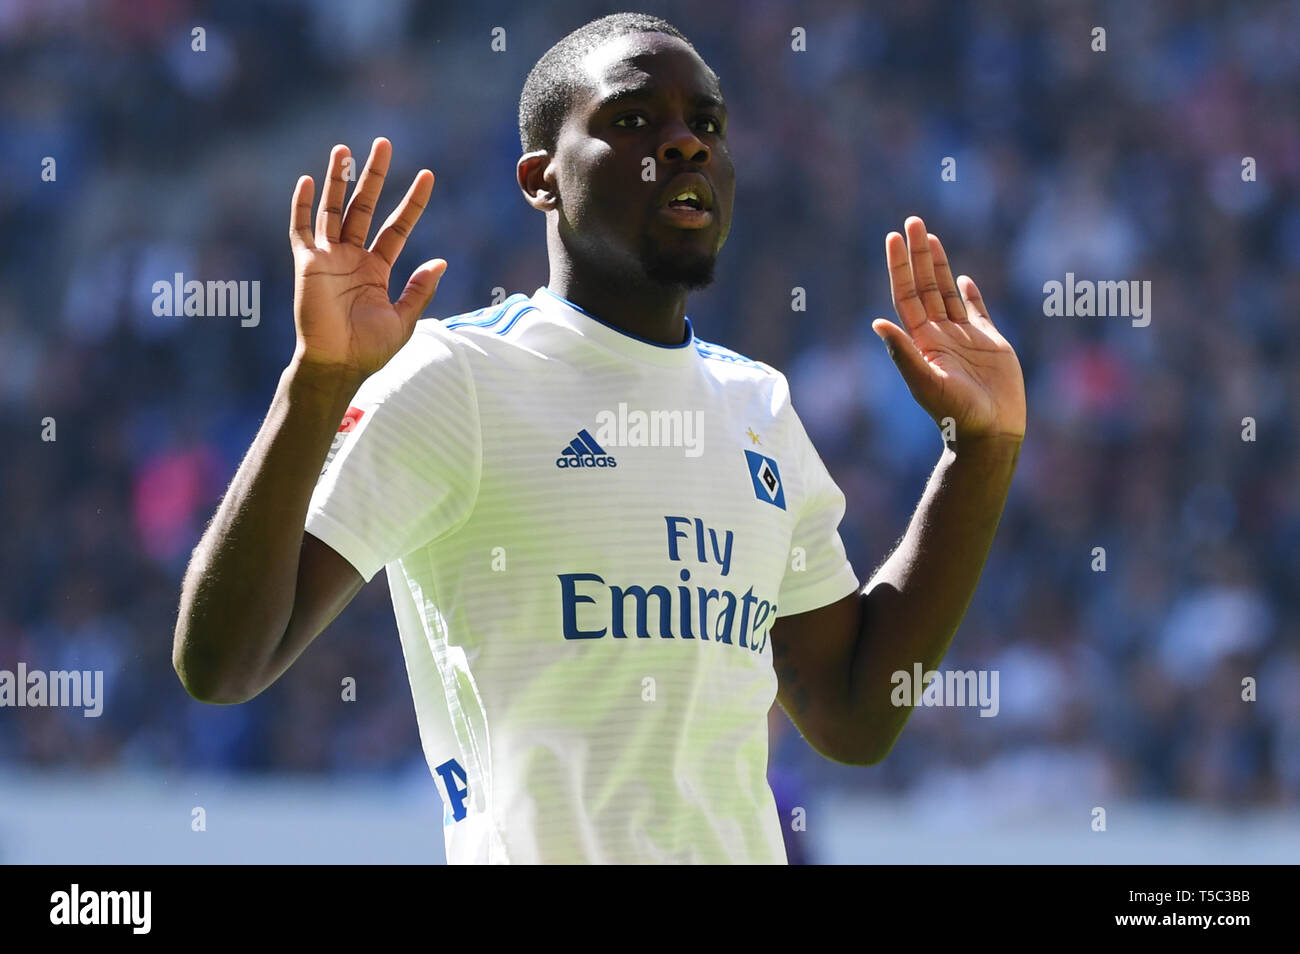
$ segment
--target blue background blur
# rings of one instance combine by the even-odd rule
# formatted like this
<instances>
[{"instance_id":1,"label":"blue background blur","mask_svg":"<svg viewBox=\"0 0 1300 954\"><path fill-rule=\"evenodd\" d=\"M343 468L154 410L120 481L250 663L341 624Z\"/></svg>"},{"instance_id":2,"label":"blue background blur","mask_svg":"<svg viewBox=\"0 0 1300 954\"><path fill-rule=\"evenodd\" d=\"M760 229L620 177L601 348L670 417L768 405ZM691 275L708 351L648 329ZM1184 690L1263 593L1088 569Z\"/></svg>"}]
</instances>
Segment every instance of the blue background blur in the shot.
<instances>
[{"instance_id":1,"label":"blue background blur","mask_svg":"<svg viewBox=\"0 0 1300 954\"><path fill-rule=\"evenodd\" d=\"M972 274L1025 369L1031 418L1018 473L980 588L944 666L999 670L1002 711L989 720L972 709L919 709L881 767L852 769L822 760L775 711L772 777L781 804L908 805L920 831L944 819L959 829L1049 808L1086 833L1092 807L1131 803L1229 818L1295 814L1300 801L1300 430L1294 421L1300 365L1300 3L793 2L642 4L684 30L722 79L738 176L735 223L713 286L690 299L698 334L786 370L800 415L850 505L841 531L859 575L869 573L900 534L940 449L932 426L907 393L868 323L892 313L882 239L915 212L943 239L956 271ZM0 447L0 668L104 669L107 699L101 719L59 709L0 709L0 861L5 828L51 777L108 787L125 778L295 777L301 786L428 780L384 579L377 577L275 687L241 707L209 707L188 699L169 663L179 584L189 554L262 418L293 343L287 213L296 176L322 177L330 145L343 141L362 157L377 134L395 143L385 214L422 165L438 173L433 199L395 270L394 294L416 263L436 255L450 264L429 314L441 318L487 305L494 287L530 293L547 279L543 218L525 205L515 184L518 92L532 63L568 30L617 8L590 3L244 2L7 2L0 3ZM236 318L155 318L151 285L173 276L262 281L261 324L245 329ZM1078 277L1153 282L1153 320L1044 317L1042 284ZM849 841L846 858L879 858L870 824ZM792 860L818 860L812 841L791 835ZM1240 701L1244 676L1259 679L1259 702ZM358 679L358 701L340 702L342 677ZM1090 50L1092 27L1107 28L1107 52ZM807 289L808 311L791 312L792 287ZM791 52L792 28L806 28L808 52ZM43 417L57 419L57 442L39 439ZM205 27L207 52L191 51L192 27ZM1257 160L1258 182L1241 181L1244 156ZM1106 548L1107 572L1091 571L1093 547ZM946 156L957 159L957 182L939 178ZM40 179L45 156L57 160L57 181ZM1242 441L1242 418L1257 421L1257 441ZM492 28L506 29L507 50L492 51Z\"/></svg>"}]
</instances>

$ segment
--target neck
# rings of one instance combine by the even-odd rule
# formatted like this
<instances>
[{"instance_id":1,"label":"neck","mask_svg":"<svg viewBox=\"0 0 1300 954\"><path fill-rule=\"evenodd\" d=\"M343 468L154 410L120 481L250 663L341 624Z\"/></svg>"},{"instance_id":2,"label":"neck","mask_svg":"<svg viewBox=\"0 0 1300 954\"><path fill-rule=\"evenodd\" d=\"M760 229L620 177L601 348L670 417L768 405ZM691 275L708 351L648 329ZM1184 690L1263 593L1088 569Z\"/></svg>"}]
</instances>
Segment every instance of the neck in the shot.
<instances>
[{"instance_id":1,"label":"neck","mask_svg":"<svg viewBox=\"0 0 1300 954\"><path fill-rule=\"evenodd\" d=\"M547 287L601 321L627 333L664 345L673 346L682 344L686 337L685 308L687 292L680 287L659 285L651 282L630 280L627 276L612 277L587 270L580 276L569 259L553 257Z\"/></svg>"}]
</instances>

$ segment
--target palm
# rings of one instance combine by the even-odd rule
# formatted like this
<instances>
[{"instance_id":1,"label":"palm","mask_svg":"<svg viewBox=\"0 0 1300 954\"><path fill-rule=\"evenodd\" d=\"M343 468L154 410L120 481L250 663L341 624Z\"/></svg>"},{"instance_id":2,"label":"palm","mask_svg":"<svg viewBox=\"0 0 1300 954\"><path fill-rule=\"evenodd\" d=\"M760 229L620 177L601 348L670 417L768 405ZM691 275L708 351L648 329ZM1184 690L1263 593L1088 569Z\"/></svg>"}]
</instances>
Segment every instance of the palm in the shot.
<instances>
[{"instance_id":1,"label":"palm","mask_svg":"<svg viewBox=\"0 0 1300 954\"><path fill-rule=\"evenodd\" d=\"M937 421L952 418L958 435L1022 437L1025 425L1024 381L1015 352L991 321L975 283L965 275L963 291L959 293L939 239L927 233L921 219L912 216L905 225L907 240L895 232L887 237L886 248L894 305L904 328L879 318L872 327L884 338L914 398Z\"/></svg>"},{"instance_id":2,"label":"palm","mask_svg":"<svg viewBox=\"0 0 1300 954\"><path fill-rule=\"evenodd\" d=\"M349 245L334 245L322 250L309 251L299 272L296 298L301 338L305 347L314 353L342 356L357 368L380 366L404 343L403 323L387 294L391 269L372 253Z\"/></svg>"},{"instance_id":3,"label":"palm","mask_svg":"<svg viewBox=\"0 0 1300 954\"><path fill-rule=\"evenodd\" d=\"M302 176L295 191L290 235L295 261L295 318L300 356L306 360L341 367L366 376L384 365L409 338L420 315L432 297L446 264L443 260L428 261L415 270L397 302L389 301L388 288L392 265L428 201L434 175L423 169L368 248L364 244L392 150L386 139L377 139L344 215L343 202L346 184L341 171L348 151L342 146L334 148L313 234L309 226L313 187L311 177Z\"/></svg>"}]
</instances>

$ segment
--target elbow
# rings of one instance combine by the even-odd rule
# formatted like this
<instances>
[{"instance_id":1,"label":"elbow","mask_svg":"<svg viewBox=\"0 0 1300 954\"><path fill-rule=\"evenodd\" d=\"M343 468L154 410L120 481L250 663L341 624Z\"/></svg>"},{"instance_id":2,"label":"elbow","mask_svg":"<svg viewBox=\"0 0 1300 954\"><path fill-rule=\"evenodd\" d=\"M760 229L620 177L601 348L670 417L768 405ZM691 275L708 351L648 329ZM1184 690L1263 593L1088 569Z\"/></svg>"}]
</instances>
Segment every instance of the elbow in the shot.
<instances>
[{"instance_id":1,"label":"elbow","mask_svg":"<svg viewBox=\"0 0 1300 954\"><path fill-rule=\"evenodd\" d=\"M893 748L893 739L881 744L877 743L858 750L849 764L861 767L873 767L882 763Z\"/></svg>"},{"instance_id":2,"label":"elbow","mask_svg":"<svg viewBox=\"0 0 1300 954\"><path fill-rule=\"evenodd\" d=\"M892 750L905 723L889 721L882 719L864 728L857 726L850 727L858 730L846 734L840 738L823 753L832 760L855 767L873 767L882 763Z\"/></svg>"},{"instance_id":3,"label":"elbow","mask_svg":"<svg viewBox=\"0 0 1300 954\"><path fill-rule=\"evenodd\" d=\"M255 694L227 688L221 685L198 682L191 680L182 679L182 684L190 696L197 701L207 704L216 705L233 705L249 701Z\"/></svg>"},{"instance_id":4,"label":"elbow","mask_svg":"<svg viewBox=\"0 0 1300 954\"><path fill-rule=\"evenodd\" d=\"M816 747L824 757L840 764L856 767L872 767L881 764L892 748L892 744L882 745L862 740L855 740L848 743Z\"/></svg>"},{"instance_id":5,"label":"elbow","mask_svg":"<svg viewBox=\"0 0 1300 954\"><path fill-rule=\"evenodd\" d=\"M209 675L200 674L182 666L175 666L179 680L187 693L195 700L203 703L215 705L233 705L248 701L255 696L257 692L251 692L239 687L231 685Z\"/></svg>"},{"instance_id":6,"label":"elbow","mask_svg":"<svg viewBox=\"0 0 1300 954\"><path fill-rule=\"evenodd\" d=\"M178 636L172 656L173 669L186 692L197 701L214 705L233 705L248 701L260 693L260 688L247 678L235 678L230 674L224 673L217 667L205 664L196 659L193 651L188 651L184 639Z\"/></svg>"}]
</instances>

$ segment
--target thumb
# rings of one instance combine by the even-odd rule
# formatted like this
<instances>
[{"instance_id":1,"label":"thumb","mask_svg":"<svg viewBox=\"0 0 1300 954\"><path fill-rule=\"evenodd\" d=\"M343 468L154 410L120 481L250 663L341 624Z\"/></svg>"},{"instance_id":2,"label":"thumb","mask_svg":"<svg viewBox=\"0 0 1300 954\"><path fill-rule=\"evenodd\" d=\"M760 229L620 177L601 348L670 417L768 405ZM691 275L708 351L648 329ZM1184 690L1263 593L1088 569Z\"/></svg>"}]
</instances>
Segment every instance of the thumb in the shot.
<instances>
[{"instance_id":1,"label":"thumb","mask_svg":"<svg viewBox=\"0 0 1300 954\"><path fill-rule=\"evenodd\" d=\"M440 259L435 259L426 262L415 269L394 306L397 313L404 325L412 327L432 300L442 277L447 267L447 261Z\"/></svg>"},{"instance_id":2,"label":"thumb","mask_svg":"<svg viewBox=\"0 0 1300 954\"><path fill-rule=\"evenodd\" d=\"M916 394L916 386L927 380L932 371L909 336L900 327L885 319L876 319L872 324L872 329L883 341L889 354L909 388Z\"/></svg>"}]
</instances>

